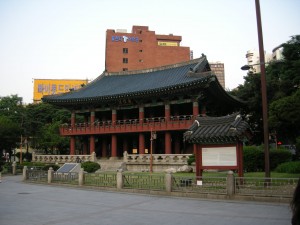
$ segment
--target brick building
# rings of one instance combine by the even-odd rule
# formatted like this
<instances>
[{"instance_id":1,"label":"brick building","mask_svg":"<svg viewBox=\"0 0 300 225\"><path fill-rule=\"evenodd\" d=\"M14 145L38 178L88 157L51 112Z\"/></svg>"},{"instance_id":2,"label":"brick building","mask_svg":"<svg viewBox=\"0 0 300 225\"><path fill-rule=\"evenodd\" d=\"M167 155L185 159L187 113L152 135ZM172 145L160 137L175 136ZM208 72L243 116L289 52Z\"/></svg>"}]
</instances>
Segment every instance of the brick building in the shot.
<instances>
[{"instance_id":1,"label":"brick building","mask_svg":"<svg viewBox=\"0 0 300 225\"><path fill-rule=\"evenodd\" d=\"M107 30L106 35L105 67L107 72L117 72L130 70L139 70L163 66L188 61L190 60L190 48L180 46L180 44L182 37L171 34L167 35L161 35L155 34L155 31L150 31L148 26L133 26L131 34L124 30Z\"/></svg>"}]
</instances>

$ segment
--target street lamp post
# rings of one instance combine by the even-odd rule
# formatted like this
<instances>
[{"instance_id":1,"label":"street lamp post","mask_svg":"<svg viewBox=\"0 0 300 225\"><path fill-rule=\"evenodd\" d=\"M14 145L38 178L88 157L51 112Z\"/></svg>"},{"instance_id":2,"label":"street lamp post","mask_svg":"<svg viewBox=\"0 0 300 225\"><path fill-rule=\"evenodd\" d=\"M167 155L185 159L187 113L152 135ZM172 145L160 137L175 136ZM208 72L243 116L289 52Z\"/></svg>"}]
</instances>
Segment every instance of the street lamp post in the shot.
<instances>
[{"instance_id":1,"label":"street lamp post","mask_svg":"<svg viewBox=\"0 0 300 225\"><path fill-rule=\"evenodd\" d=\"M263 125L264 143L264 147L265 169L265 176L266 178L270 178L270 170L269 149L269 138L268 121L268 117L267 110L268 112L267 99L266 77L265 72L265 62L264 47L263 42L262 27L261 20L260 5L259 0L255 0L256 10L257 25L258 35L259 51L260 59L260 63L256 65L260 65L261 75L261 81L262 103ZM241 68L243 70L249 70L250 68L251 67L246 65Z\"/></svg>"}]
</instances>

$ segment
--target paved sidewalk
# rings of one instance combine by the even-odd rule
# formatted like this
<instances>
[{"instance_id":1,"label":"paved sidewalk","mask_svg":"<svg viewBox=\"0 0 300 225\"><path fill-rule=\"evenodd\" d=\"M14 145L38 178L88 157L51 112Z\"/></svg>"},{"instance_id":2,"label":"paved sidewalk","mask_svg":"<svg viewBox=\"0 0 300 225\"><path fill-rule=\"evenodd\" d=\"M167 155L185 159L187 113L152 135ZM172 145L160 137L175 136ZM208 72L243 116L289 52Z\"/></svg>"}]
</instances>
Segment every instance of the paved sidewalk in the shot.
<instances>
[{"instance_id":1,"label":"paved sidewalk","mask_svg":"<svg viewBox=\"0 0 300 225\"><path fill-rule=\"evenodd\" d=\"M0 225L93 225L204 225L290 225L291 212L288 204L259 203L255 202L222 201L218 201L183 198L167 197L125 193L109 192L94 190L85 190L73 188L31 184L21 182L21 176L4 176L0 185Z\"/></svg>"}]
</instances>

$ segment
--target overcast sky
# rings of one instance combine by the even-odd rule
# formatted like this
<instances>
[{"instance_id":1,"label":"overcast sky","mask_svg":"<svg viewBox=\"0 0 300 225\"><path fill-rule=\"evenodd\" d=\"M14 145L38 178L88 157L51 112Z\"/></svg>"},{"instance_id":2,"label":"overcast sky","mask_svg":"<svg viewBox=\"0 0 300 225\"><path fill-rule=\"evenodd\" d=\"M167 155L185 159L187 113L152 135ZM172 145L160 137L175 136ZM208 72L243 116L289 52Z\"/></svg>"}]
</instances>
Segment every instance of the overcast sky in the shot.
<instances>
[{"instance_id":1,"label":"overcast sky","mask_svg":"<svg viewBox=\"0 0 300 225\"><path fill-rule=\"evenodd\" d=\"M225 76L226 88L232 89L243 83L243 77L247 72L239 70L241 66L247 63L245 56L247 51L251 49L258 49L258 44L255 7L255 0L154 0L148 1L132 0L0 0L0 96L6 96L17 93L27 103L32 103L33 95L33 79L95 79L104 71L105 59L105 37L107 29L126 29L130 32L133 25L149 26L149 29L159 34L172 34L182 36L181 46L188 46L194 53L194 58L200 57L202 53L206 54L209 61L222 61L225 65ZM289 40L292 35L300 34L300 0L260 0L261 7L264 47L267 52L271 53L273 48Z\"/></svg>"}]
</instances>

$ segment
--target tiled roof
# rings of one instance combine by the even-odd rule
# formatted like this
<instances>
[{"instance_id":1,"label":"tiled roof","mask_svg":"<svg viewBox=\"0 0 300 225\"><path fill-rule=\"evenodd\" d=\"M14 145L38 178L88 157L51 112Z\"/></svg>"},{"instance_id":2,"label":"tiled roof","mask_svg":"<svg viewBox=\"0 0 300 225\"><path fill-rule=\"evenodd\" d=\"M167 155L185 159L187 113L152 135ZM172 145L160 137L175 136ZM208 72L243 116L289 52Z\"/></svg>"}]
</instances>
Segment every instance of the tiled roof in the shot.
<instances>
[{"instance_id":1,"label":"tiled roof","mask_svg":"<svg viewBox=\"0 0 300 225\"><path fill-rule=\"evenodd\" d=\"M183 63L151 69L140 71L134 71L115 73L104 73L92 82L80 89L68 93L57 95L51 95L43 97L42 101L57 105L79 105L89 103L98 103L113 102L121 98L134 99L162 95L173 93L184 93L188 90L199 88L203 89L209 87L210 83L214 83L214 92L222 95L230 101L238 101L233 99L233 97L228 95L218 82L216 76L210 72L210 68L205 55L200 58Z\"/></svg>"},{"instance_id":2,"label":"tiled roof","mask_svg":"<svg viewBox=\"0 0 300 225\"><path fill-rule=\"evenodd\" d=\"M240 114L237 113L226 116L220 117L199 117L195 120L193 125L189 129L189 130L184 133L184 140L190 143L207 144L234 143L238 140L243 140L244 138L249 139L251 135L250 127L247 122L243 120Z\"/></svg>"}]
</instances>

